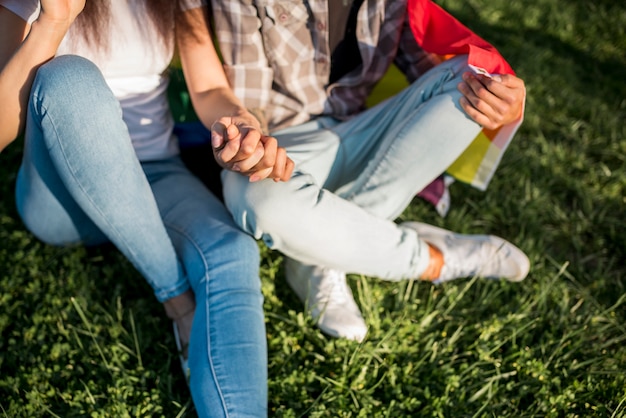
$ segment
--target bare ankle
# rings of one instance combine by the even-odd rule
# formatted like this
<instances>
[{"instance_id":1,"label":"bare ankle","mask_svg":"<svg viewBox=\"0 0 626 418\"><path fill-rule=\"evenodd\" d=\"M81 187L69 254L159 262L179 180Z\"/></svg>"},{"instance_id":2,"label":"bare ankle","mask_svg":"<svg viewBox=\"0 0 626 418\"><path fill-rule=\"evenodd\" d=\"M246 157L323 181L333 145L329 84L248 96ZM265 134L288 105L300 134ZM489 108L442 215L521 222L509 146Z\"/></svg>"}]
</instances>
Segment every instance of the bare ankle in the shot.
<instances>
[{"instance_id":1,"label":"bare ankle","mask_svg":"<svg viewBox=\"0 0 626 418\"><path fill-rule=\"evenodd\" d=\"M176 321L178 319L186 316L195 311L195 298L193 293L190 289L182 294L169 299L162 303L168 317L169 318Z\"/></svg>"},{"instance_id":2,"label":"bare ankle","mask_svg":"<svg viewBox=\"0 0 626 418\"><path fill-rule=\"evenodd\" d=\"M184 357L187 358L187 347L190 339L191 331L196 304L193 292L190 290L182 294L168 300L163 303L167 316L174 321L176 327L177 327Z\"/></svg>"}]
</instances>

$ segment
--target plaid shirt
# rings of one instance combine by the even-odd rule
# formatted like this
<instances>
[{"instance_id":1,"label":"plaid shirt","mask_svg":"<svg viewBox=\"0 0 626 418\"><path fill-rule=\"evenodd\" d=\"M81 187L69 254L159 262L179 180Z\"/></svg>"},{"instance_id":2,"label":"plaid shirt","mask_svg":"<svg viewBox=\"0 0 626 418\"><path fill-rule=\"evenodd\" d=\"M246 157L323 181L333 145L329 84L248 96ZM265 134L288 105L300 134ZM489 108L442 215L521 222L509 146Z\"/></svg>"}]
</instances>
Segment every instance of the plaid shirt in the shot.
<instances>
[{"instance_id":1,"label":"plaid shirt","mask_svg":"<svg viewBox=\"0 0 626 418\"><path fill-rule=\"evenodd\" d=\"M376 83L381 79L391 64L395 63L411 82L433 65L433 61L416 43L407 23L406 0L365 0L358 13L356 32L362 58L362 65L329 86L330 60L327 0L310 0L306 2L290 0L211 0L214 25L226 71L235 93L248 108L265 120L270 131L302 123L321 115L330 115L344 120L364 109L366 99Z\"/></svg>"}]
</instances>

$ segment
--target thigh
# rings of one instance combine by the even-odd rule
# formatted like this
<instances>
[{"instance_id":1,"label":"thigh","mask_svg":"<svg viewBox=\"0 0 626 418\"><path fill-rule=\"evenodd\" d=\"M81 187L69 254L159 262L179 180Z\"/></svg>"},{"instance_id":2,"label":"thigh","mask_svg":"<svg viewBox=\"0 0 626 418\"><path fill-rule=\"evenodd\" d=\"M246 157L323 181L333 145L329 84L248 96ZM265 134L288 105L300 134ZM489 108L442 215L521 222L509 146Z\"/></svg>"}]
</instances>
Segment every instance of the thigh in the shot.
<instances>
[{"instance_id":1,"label":"thigh","mask_svg":"<svg viewBox=\"0 0 626 418\"><path fill-rule=\"evenodd\" d=\"M449 158L438 158L431 153L421 151L429 148L432 143L449 143L444 149L455 155L460 154L475 135L474 123L467 116L458 103L461 94L457 89L462 73L468 69L466 56L459 56L443 63L432 69L401 92L381 103L343 122L330 117L323 117L303 124L278 131L273 133L280 145L285 147L296 164L296 172L305 173L312 176L320 187L345 195L359 176L371 170L377 159L399 140L409 140L407 152L399 157L412 160L416 164L426 163L430 166L427 177L438 176L448 168ZM428 184L424 176L421 187ZM397 169L404 170L405 166L400 164Z\"/></svg>"},{"instance_id":2,"label":"thigh","mask_svg":"<svg viewBox=\"0 0 626 418\"><path fill-rule=\"evenodd\" d=\"M411 124L416 112L427 114L431 125L443 125L456 123L456 119L468 119L458 102L461 94L457 89L457 85L461 80L462 73L468 69L466 56L459 56L445 62L433 68L402 91L395 95L352 118L332 128L335 134L341 138L341 148L339 153L346 162L346 169L355 172L362 171L384 142L392 141L402 134L406 125ZM430 102L438 100L440 96L446 96L454 104L444 113L430 110ZM440 141L444 138L425 138L429 140ZM423 138L409 138L417 141ZM424 158L430 158L427 154Z\"/></svg>"},{"instance_id":3,"label":"thigh","mask_svg":"<svg viewBox=\"0 0 626 418\"><path fill-rule=\"evenodd\" d=\"M368 153L387 136L394 132L394 128L409 118L417 111L427 111L429 101L440 96L448 96L455 101L455 114L440 115L441 122L453 123L452 119L458 117L467 118L457 99L461 97L461 93L457 89L458 83L462 81L463 72L468 71L467 56L463 55L453 58L434 67L399 93L346 121L332 127L333 132L341 138L342 148L346 148L355 153Z\"/></svg>"},{"instance_id":4,"label":"thigh","mask_svg":"<svg viewBox=\"0 0 626 418\"><path fill-rule=\"evenodd\" d=\"M460 56L437 66L394 97L333 128L334 132L341 138L341 145L336 159L343 162L341 169L347 171L340 176L344 182L335 191L341 196L379 215L391 219L398 215L413 196L445 171L471 143L481 129L479 125L466 115L459 103L462 94L456 89L464 71L468 70L466 56ZM377 203L391 195L398 198L383 205Z\"/></svg>"},{"instance_id":5,"label":"thigh","mask_svg":"<svg viewBox=\"0 0 626 418\"><path fill-rule=\"evenodd\" d=\"M26 227L41 240L52 245L65 245L77 243L92 245L103 243L109 241L106 237L84 212L72 197L63 183L51 159L47 149L41 138L33 120L28 117L25 139L23 158L18 174L16 185L16 200L18 212Z\"/></svg>"}]
</instances>

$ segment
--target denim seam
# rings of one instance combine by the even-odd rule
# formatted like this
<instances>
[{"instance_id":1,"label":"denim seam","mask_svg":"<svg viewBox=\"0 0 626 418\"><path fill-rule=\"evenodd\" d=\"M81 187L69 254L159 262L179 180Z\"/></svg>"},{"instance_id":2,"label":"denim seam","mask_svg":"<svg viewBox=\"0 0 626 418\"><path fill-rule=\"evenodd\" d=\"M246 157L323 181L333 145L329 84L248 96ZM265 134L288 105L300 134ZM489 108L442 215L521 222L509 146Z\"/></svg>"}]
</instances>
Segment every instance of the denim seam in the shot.
<instances>
[{"instance_id":1,"label":"denim seam","mask_svg":"<svg viewBox=\"0 0 626 418\"><path fill-rule=\"evenodd\" d=\"M207 353L210 367L218 394L220 398L226 418L230 416L228 409L227 403L220 385L213 361L212 352L210 325L209 296L209 264L203 252L193 239L183 230L174 226L164 222L166 228L178 234L187 239L201 256L205 271L204 280L200 280L200 284L204 281L206 288L206 296L204 303L205 303L207 322Z\"/></svg>"}]
</instances>

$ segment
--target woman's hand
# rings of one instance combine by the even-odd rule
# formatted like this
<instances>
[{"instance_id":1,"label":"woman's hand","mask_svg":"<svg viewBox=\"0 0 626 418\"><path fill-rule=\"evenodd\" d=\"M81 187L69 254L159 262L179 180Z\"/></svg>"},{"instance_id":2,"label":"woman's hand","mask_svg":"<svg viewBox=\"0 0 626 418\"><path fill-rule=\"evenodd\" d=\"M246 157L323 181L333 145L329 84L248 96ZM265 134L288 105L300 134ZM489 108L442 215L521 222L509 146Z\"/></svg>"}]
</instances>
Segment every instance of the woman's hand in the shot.
<instances>
[{"instance_id":1,"label":"woman's hand","mask_svg":"<svg viewBox=\"0 0 626 418\"><path fill-rule=\"evenodd\" d=\"M276 138L264 135L257 129L242 123L237 123L233 117L222 117L212 125L212 145L215 158L219 165L226 169L238 172L249 177L251 182L259 181L266 178L271 178L275 181L286 181L290 179L294 168L294 162L287 156L285 148L279 147Z\"/></svg>"},{"instance_id":2,"label":"woman's hand","mask_svg":"<svg viewBox=\"0 0 626 418\"><path fill-rule=\"evenodd\" d=\"M41 11L37 21L43 24L49 24L56 28L64 28L67 30L84 8L86 0L40 0Z\"/></svg>"},{"instance_id":3,"label":"woman's hand","mask_svg":"<svg viewBox=\"0 0 626 418\"><path fill-rule=\"evenodd\" d=\"M31 25L4 7L0 5L0 103L2 103L2 112L0 112L0 152L23 131L28 100L32 83L37 70L41 65L54 57L59 45L77 16L82 12L86 0L40 0L41 9L39 17Z\"/></svg>"},{"instance_id":4,"label":"woman's hand","mask_svg":"<svg viewBox=\"0 0 626 418\"><path fill-rule=\"evenodd\" d=\"M463 76L463 82L459 83L458 88L463 95L460 101L461 106L474 121L486 128L492 130L514 121L520 117L522 112L525 98L525 89L523 80L513 75L494 75L493 77L467 72Z\"/></svg>"}]
</instances>

